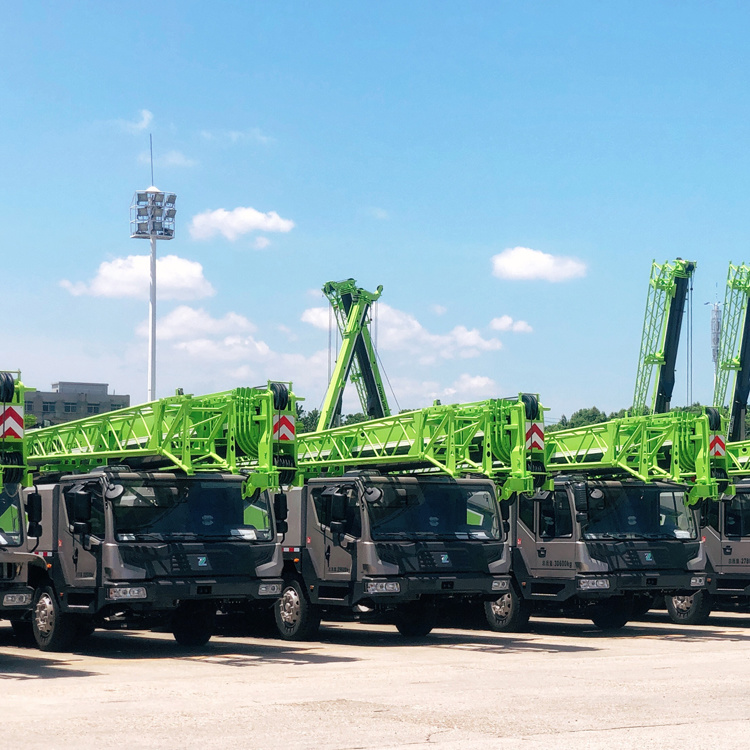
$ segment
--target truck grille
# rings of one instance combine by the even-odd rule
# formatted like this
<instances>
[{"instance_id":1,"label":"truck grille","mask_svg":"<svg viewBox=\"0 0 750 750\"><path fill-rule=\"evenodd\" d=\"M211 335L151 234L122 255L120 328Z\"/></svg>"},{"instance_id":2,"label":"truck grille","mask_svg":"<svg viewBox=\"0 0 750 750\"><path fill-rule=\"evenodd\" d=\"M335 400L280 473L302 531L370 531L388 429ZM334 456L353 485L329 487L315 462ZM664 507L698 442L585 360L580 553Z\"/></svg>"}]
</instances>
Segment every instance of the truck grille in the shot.
<instances>
[{"instance_id":1,"label":"truck grille","mask_svg":"<svg viewBox=\"0 0 750 750\"><path fill-rule=\"evenodd\" d=\"M15 578L17 570L17 566L13 563L0 563L0 580L12 580Z\"/></svg>"}]
</instances>

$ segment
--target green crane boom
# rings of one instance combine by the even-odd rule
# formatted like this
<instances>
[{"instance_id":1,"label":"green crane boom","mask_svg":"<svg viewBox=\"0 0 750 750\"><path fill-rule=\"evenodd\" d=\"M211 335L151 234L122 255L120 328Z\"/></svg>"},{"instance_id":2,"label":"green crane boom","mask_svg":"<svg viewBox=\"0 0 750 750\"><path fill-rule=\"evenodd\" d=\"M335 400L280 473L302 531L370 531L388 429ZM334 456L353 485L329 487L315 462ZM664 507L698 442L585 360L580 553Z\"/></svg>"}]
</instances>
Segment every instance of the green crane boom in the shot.
<instances>
[{"instance_id":1,"label":"green crane boom","mask_svg":"<svg viewBox=\"0 0 750 750\"><path fill-rule=\"evenodd\" d=\"M750 318L747 314L750 297L750 267L744 264L737 266L730 263L725 295L713 403L715 407L726 411L727 389L731 372L734 372L734 383L728 411L729 423L728 441L733 442L745 440L745 418L750 387Z\"/></svg>"},{"instance_id":2,"label":"green crane boom","mask_svg":"<svg viewBox=\"0 0 750 750\"><path fill-rule=\"evenodd\" d=\"M248 490L272 488L295 481L296 451L295 428L296 400L289 384L270 382L265 387L244 388L198 397L180 394L145 404L29 432L25 440L28 465L37 472L86 472L103 465L123 464L142 470L167 468L181 470L188 474L208 470L248 474Z\"/></svg>"},{"instance_id":3,"label":"green crane boom","mask_svg":"<svg viewBox=\"0 0 750 750\"><path fill-rule=\"evenodd\" d=\"M0 491L5 483L19 483L25 481L27 477L26 466L26 444L24 438L24 397L26 392L33 389L26 388L22 383L20 372L13 372L5 371L0 373L0 408L2 412L0 419Z\"/></svg>"},{"instance_id":4,"label":"green crane boom","mask_svg":"<svg viewBox=\"0 0 750 750\"><path fill-rule=\"evenodd\" d=\"M298 436L298 467L305 476L340 475L348 469L371 467L386 471L434 470L457 476L469 472L486 474L500 486L502 498L508 498L513 492L533 492L534 487L545 480L543 410L536 396L522 394L516 399L496 399L457 405L436 405L379 419Z\"/></svg>"},{"instance_id":5,"label":"green crane boom","mask_svg":"<svg viewBox=\"0 0 750 750\"><path fill-rule=\"evenodd\" d=\"M667 480L690 485L690 502L694 503L703 498L717 498L727 487L729 460L725 454L722 421L716 410L709 408L699 415L683 412L634 416L615 419L602 423L549 433L546 443L546 463L548 470L580 471L592 476L618 473L635 477L644 481Z\"/></svg>"},{"instance_id":6,"label":"green crane boom","mask_svg":"<svg viewBox=\"0 0 750 750\"><path fill-rule=\"evenodd\" d=\"M675 379L675 366L684 309L690 280L696 267L696 262L679 259L659 265L655 261L652 265L641 343L632 412L635 416L650 412L663 413L669 410ZM654 384L651 404L646 403L653 378Z\"/></svg>"},{"instance_id":7,"label":"green crane boom","mask_svg":"<svg viewBox=\"0 0 750 750\"><path fill-rule=\"evenodd\" d=\"M383 287L379 286L374 293L358 287L354 278L339 282L327 282L322 289L331 305L342 340L341 346L331 378L317 426L318 431L332 428L341 414L343 393L348 378L355 384L364 414L371 418L387 417L391 414L377 363L375 351L369 329L371 307L380 297Z\"/></svg>"}]
</instances>

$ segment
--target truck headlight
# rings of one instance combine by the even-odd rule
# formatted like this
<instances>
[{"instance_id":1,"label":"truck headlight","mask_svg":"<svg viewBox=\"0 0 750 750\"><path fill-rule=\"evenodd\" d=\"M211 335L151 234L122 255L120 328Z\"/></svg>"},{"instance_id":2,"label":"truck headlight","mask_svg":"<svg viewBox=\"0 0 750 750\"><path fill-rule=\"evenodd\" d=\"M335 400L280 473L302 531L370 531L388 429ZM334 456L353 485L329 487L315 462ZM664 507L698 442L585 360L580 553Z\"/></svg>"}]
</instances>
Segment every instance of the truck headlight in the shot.
<instances>
[{"instance_id":1,"label":"truck headlight","mask_svg":"<svg viewBox=\"0 0 750 750\"><path fill-rule=\"evenodd\" d=\"M3 607L24 606L31 604L32 596L30 593L12 593L8 594L5 594L3 598Z\"/></svg>"},{"instance_id":2,"label":"truck headlight","mask_svg":"<svg viewBox=\"0 0 750 750\"><path fill-rule=\"evenodd\" d=\"M400 582L367 582L366 593L370 594L387 593L400 593Z\"/></svg>"},{"instance_id":3,"label":"truck headlight","mask_svg":"<svg viewBox=\"0 0 750 750\"><path fill-rule=\"evenodd\" d=\"M705 587L705 576L693 576L690 583L691 587Z\"/></svg>"},{"instance_id":4,"label":"truck headlight","mask_svg":"<svg viewBox=\"0 0 750 750\"><path fill-rule=\"evenodd\" d=\"M112 600L137 599L147 599L147 592L145 587L118 587L116 588L110 588L108 594L108 598Z\"/></svg>"},{"instance_id":5,"label":"truck headlight","mask_svg":"<svg viewBox=\"0 0 750 750\"><path fill-rule=\"evenodd\" d=\"M280 583L274 583L270 584L259 584L258 595L280 595L282 587Z\"/></svg>"},{"instance_id":6,"label":"truck headlight","mask_svg":"<svg viewBox=\"0 0 750 750\"><path fill-rule=\"evenodd\" d=\"M492 581L491 589L492 591L505 590L509 588L509 579L496 579Z\"/></svg>"},{"instance_id":7,"label":"truck headlight","mask_svg":"<svg viewBox=\"0 0 750 750\"><path fill-rule=\"evenodd\" d=\"M610 581L606 578L581 578L578 582L578 586L581 590L610 589Z\"/></svg>"}]
</instances>

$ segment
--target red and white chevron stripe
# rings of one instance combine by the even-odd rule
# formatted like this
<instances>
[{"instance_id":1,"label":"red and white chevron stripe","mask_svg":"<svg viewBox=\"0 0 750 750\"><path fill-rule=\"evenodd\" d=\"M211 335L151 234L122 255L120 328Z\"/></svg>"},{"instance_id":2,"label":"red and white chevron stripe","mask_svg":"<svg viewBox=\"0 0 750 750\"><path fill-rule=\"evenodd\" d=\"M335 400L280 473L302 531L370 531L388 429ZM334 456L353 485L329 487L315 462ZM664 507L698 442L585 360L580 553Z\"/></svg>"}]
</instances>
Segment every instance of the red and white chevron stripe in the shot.
<instances>
[{"instance_id":1,"label":"red and white chevron stripe","mask_svg":"<svg viewBox=\"0 0 750 750\"><path fill-rule=\"evenodd\" d=\"M0 408L0 438L11 438L22 439L24 435L24 421L23 406L6 405L4 409Z\"/></svg>"},{"instance_id":2,"label":"red and white chevron stripe","mask_svg":"<svg viewBox=\"0 0 750 750\"><path fill-rule=\"evenodd\" d=\"M723 436L717 433L712 433L710 438L709 447L709 455L712 457L723 457L726 453L726 444Z\"/></svg>"},{"instance_id":3,"label":"red and white chevron stripe","mask_svg":"<svg viewBox=\"0 0 750 750\"><path fill-rule=\"evenodd\" d=\"M533 421L533 422L526 422L526 450L544 450L544 444L545 440L544 435L544 426L542 422Z\"/></svg>"},{"instance_id":4,"label":"red and white chevron stripe","mask_svg":"<svg viewBox=\"0 0 750 750\"><path fill-rule=\"evenodd\" d=\"M290 415L273 414L273 437L275 441L295 441L295 418Z\"/></svg>"}]
</instances>

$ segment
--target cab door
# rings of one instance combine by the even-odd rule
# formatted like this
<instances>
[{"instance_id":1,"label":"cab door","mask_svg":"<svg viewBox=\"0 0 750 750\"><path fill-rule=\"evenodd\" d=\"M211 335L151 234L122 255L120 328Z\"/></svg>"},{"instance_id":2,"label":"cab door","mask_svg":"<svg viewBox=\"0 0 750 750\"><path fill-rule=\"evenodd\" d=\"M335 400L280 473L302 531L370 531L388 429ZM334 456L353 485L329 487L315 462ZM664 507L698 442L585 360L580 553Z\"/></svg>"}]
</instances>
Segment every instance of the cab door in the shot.
<instances>
[{"instance_id":1,"label":"cab door","mask_svg":"<svg viewBox=\"0 0 750 750\"><path fill-rule=\"evenodd\" d=\"M361 533L361 514L359 492L355 484L317 484L309 494L314 513L308 512L308 536L317 574L321 581L327 585L320 593L321 598L342 598L349 592L351 585L357 578L357 546Z\"/></svg>"},{"instance_id":2,"label":"cab door","mask_svg":"<svg viewBox=\"0 0 750 750\"><path fill-rule=\"evenodd\" d=\"M535 516L534 555L526 562L535 577L569 577L571 571L575 569L575 545L573 537L573 521L572 506L566 488L557 488L544 497L535 501Z\"/></svg>"},{"instance_id":3,"label":"cab door","mask_svg":"<svg viewBox=\"0 0 750 750\"><path fill-rule=\"evenodd\" d=\"M716 572L745 574L750 566L750 495L743 492L720 503L720 513L722 525L720 565Z\"/></svg>"},{"instance_id":4,"label":"cab door","mask_svg":"<svg viewBox=\"0 0 750 750\"><path fill-rule=\"evenodd\" d=\"M56 486L53 491L58 495L55 501L59 509L58 532L58 547L59 559L66 585L76 588L93 588L100 582L98 577L100 551L105 531L104 510L102 496L97 484L95 489L90 485ZM85 502L81 496L87 493L91 496L91 511L88 521L82 521ZM88 523L88 533L76 532L76 523Z\"/></svg>"}]
</instances>

